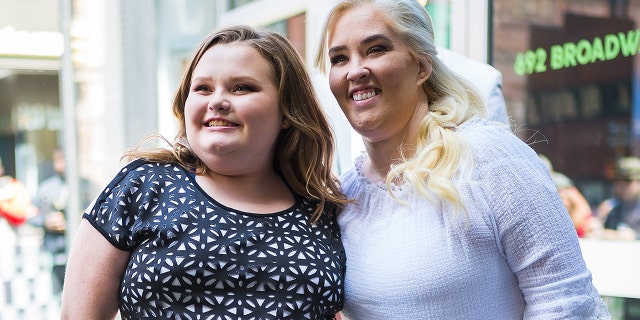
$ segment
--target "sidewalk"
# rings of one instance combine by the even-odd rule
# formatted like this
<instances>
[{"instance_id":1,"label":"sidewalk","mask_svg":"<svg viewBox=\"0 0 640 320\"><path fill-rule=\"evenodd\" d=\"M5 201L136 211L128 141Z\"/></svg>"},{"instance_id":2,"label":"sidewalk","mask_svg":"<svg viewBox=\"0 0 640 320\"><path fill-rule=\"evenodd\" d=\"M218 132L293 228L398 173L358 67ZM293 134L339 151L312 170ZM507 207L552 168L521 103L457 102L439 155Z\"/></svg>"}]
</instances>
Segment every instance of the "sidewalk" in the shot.
<instances>
[{"instance_id":1,"label":"sidewalk","mask_svg":"<svg viewBox=\"0 0 640 320\"><path fill-rule=\"evenodd\" d=\"M5 220L0 219L0 320L50 320L59 319L59 297L54 296L52 292L51 273L51 263L49 255L41 250L42 240L42 231L26 224L14 230Z\"/></svg>"}]
</instances>

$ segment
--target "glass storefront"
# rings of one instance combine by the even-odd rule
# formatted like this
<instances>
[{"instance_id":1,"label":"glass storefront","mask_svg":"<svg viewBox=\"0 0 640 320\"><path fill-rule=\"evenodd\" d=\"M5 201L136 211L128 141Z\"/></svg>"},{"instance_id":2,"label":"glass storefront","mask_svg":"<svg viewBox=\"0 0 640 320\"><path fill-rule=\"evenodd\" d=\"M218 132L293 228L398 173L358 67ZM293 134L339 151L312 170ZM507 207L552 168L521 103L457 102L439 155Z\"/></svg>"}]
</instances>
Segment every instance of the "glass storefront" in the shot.
<instances>
[{"instance_id":1,"label":"glass storefront","mask_svg":"<svg viewBox=\"0 0 640 320\"><path fill-rule=\"evenodd\" d=\"M491 63L503 73L503 90L514 132L537 152L548 156L554 169L569 177L583 194L595 213L600 203L613 195L614 166L617 160L627 156L640 156L640 54L640 0L493 0L490 48ZM598 282L614 319L640 319L640 300L632 294L616 294L616 290L624 288L624 282L634 281L635 272L625 272L627 266L604 261L610 250L617 250L628 245L604 240L600 243L589 240L582 242L585 259L594 273L594 283ZM622 256L638 256L636 252L623 252ZM635 251L639 247L632 242L628 244ZM610 248L602 251L596 247Z\"/></svg>"},{"instance_id":2,"label":"glass storefront","mask_svg":"<svg viewBox=\"0 0 640 320\"><path fill-rule=\"evenodd\" d=\"M640 128L637 124L640 113L638 51L640 40L640 0L561 0L555 1L493 0L492 64L503 73L505 96L516 134L538 152L546 155L556 169L574 180L593 206L610 195L610 181L616 159L630 155L639 155Z\"/></svg>"},{"instance_id":3,"label":"glass storefront","mask_svg":"<svg viewBox=\"0 0 640 320\"><path fill-rule=\"evenodd\" d=\"M61 144L62 118L59 100L59 59L62 53L62 36L59 30L58 15L49 12L57 12L58 2L38 0L27 3L14 3L4 7L0 14L0 157L6 174L21 180L32 193L37 188L40 181L52 174L52 151ZM30 12L33 7L39 8L38 12Z\"/></svg>"},{"instance_id":4,"label":"glass storefront","mask_svg":"<svg viewBox=\"0 0 640 320\"><path fill-rule=\"evenodd\" d=\"M254 1L256 0L228 0L228 4L227 5L229 9L233 9L241 6Z\"/></svg>"}]
</instances>

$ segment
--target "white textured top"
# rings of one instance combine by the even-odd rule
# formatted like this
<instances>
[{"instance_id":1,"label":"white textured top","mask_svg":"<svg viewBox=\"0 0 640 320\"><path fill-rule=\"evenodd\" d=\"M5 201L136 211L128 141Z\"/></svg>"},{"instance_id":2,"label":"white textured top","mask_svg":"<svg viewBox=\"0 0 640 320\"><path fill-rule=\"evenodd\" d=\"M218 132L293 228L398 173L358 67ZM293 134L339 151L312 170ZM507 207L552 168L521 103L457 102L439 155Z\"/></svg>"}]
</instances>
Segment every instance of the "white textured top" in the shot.
<instances>
[{"instance_id":1,"label":"white textured top","mask_svg":"<svg viewBox=\"0 0 640 320\"><path fill-rule=\"evenodd\" d=\"M415 193L407 186L396 186L395 193L409 204L400 204L390 196L383 183L371 183L360 172L365 154L356 160L356 166L342 177L343 188L349 198L357 199L338 217L347 256L347 268L345 284L346 301L344 315L351 320L406 319L492 319L610 319L606 306L593 285L590 271L586 267L575 230L545 167L532 149L505 128L498 127L485 120L471 120L457 129L471 146L474 162L462 170L460 177L467 175L471 181L458 183L463 201L468 211L468 221L464 213L455 215L450 205L432 202Z\"/></svg>"}]
</instances>

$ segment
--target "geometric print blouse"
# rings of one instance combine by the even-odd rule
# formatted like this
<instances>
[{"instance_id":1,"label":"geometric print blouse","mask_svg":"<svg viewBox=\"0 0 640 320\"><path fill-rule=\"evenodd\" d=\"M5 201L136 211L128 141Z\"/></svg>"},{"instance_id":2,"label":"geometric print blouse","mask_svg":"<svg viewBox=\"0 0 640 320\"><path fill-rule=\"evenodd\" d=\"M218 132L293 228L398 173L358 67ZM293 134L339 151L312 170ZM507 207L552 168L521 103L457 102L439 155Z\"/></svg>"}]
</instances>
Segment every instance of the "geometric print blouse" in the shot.
<instances>
[{"instance_id":1,"label":"geometric print blouse","mask_svg":"<svg viewBox=\"0 0 640 320\"><path fill-rule=\"evenodd\" d=\"M194 175L178 165L135 160L124 167L100 194L93 206L83 215L113 246L131 253L119 290L119 308L122 319L305 319L333 319L335 313L342 309L344 294L345 254L335 216L324 213L314 225L308 221L315 205L296 195L295 204L289 209L269 214L256 214L235 210L219 203L204 192L195 181Z\"/></svg>"}]
</instances>

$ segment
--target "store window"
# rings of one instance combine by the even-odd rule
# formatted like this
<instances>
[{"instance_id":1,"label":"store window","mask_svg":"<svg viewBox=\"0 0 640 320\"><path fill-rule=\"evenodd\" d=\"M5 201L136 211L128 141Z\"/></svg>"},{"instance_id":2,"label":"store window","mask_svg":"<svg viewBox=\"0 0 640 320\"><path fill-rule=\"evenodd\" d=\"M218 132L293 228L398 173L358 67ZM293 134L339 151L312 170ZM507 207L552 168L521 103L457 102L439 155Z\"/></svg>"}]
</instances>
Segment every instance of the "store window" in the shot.
<instances>
[{"instance_id":1,"label":"store window","mask_svg":"<svg viewBox=\"0 0 640 320\"><path fill-rule=\"evenodd\" d=\"M533 149L549 157L555 169L566 174L581 188L592 205L596 205L611 194L611 181L615 161L621 157L640 154L639 142L640 126L634 125L640 118L640 106L638 76L639 72L638 49L640 42L640 0L559 0L553 1L493 0L493 64L503 73L505 98L519 138L530 142Z\"/></svg>"},{"instance_id":2,"label":"store window","mask_svg":"<svg viewBox=\"0 0 640 320\"><path fill-rule=\"evenodd\" d=\"M306 15L307 14L303 13L298 15L290 17L284 20L277 21L264 27L278 33L286 37L287 37L301 57L305 58L306 53L305 34L306 26L305 19Z\"/></svg>"},{"instance_id":3,"label":"store window","mask_svg":"<svg viewBox=\"0 0 640 320\"><path fill-rule=\"evenodd\" d=\"M427 2L425 6L426 9L432 18L435 37L436 45L441 46L446 48L450 48L450 36L451 30L450 25L451 5L449 0L433 0Z\"/></svg>"},{"instance_id":4,"label":"store window","mask_svg":"<svg viewBox=\"0 0 640 320\"><path fill-rule=\"evenodd\" d=\"M256 0L228 0L228 7L229 9L233 9L249 3L254 1Z\"/></svg>"},{"instance_id":5,"label":"store window","mask_svg":"<svg viewBox=\"0 0 640 320\"><path fill-rule=\"evenodd\" d=\"M491 46L492 64L503 73L503 91L515 133L537 152L549 158L555 171L561 172L570 178L587 199L596 215L600 212L598 208L602 201L615 195L613 186L616 161L623 157L640 155L640 0L493 0ZM616 273L624 274L618 266L600 270L598 265L592 264L597 280L607 280L599 283L613 319L640 319L640 299L636 296L638 291L632 288L619 294L627 282L635 280L626 278L612 280ZM590 246L583 253L593 256L592 262L603 261L604 252L597 252ZM621 248L627 245L622 242L614 242Z\"/></svg>"}]
</instances>

